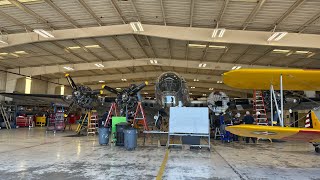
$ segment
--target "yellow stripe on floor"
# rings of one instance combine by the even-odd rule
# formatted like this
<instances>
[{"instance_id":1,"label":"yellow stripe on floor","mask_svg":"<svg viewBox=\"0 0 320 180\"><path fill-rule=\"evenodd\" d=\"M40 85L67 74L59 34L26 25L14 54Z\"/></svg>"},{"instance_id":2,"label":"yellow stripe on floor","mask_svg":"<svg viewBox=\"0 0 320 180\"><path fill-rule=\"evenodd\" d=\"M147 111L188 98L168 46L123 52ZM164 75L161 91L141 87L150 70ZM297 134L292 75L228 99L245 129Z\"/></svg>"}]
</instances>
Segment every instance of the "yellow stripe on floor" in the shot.
<instances>
[{"instance_id":1,"label":"yellow stripe on floor","mask_svg":"<svg viewBox=\"0 0 320 180\"><path fill-rule=\"evenodd\" d=\"M169 149L167 149L166 152L165 156L160 167L159 171L157 175L156 180L162 180L163 172L164 174L165 169L168 159L169 153Z\"/></svg>"}]
</instances>

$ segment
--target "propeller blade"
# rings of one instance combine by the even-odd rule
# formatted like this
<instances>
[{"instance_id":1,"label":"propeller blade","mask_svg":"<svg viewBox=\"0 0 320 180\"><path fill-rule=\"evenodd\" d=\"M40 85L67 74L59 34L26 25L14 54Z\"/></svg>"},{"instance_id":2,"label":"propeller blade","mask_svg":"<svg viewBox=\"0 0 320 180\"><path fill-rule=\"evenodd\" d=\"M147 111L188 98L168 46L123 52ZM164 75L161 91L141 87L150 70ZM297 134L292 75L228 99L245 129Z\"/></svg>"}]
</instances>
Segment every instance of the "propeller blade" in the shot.
<instances>
[{"instance_id":1,"label":"propeller blade","mask_svg":"<svg viewBox=\"0 0 320 180\"><path fill-rule=\"evenodd\" d=\"M119 92L115 89L105 85L103 85L102 88L110 92L115 94L119 94Z\"/></svg>"},{"instance_id":2,"label":"propeller blade","mask_svg":"<svg viewBox=\"0 0 320 180\"><path fill-rule=\"evenodd\" d=\"M73 90L78 90L77 86L74 82L70 75L68 74L66 74L65 77L66 77L68 82Z\"/></svg>"},{"instance_id":3,"label":"propeller blade","mask_svg":"<svg viewBox=\"0 0 320 180\"><path fill-rule=\"evenodd\" d=\"M149 84L148 83L147 81L144 82L138 85L133 89L131 90L132 91L128 94L133 95L137 93Z\"/></svg>"}]
</instances>

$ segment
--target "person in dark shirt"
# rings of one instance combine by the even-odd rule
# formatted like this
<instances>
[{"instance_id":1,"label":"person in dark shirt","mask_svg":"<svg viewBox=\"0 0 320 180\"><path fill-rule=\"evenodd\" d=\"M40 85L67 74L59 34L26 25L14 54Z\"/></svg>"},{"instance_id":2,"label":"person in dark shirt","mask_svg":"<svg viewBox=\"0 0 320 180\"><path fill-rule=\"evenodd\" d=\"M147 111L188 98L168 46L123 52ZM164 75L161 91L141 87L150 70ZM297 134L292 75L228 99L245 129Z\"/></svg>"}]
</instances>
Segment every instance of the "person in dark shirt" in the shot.
<instances>
[{"instance_id":1,"label":"person in dark shirt","mask_svg":"<svg viewBox=\"0 0 320 180\"><path fill-rule=\"evenodd\" d=\"M243 119L243 123L246 124L254 124L254 120L253 116L251 116L249 111L246 111L246 115ZM246 143L249 143L250 139L251 138L252 142L254 143L256 142L256 138L252 137L248 137L244 138L246 139Z\"/></svg>"}]
</instances>

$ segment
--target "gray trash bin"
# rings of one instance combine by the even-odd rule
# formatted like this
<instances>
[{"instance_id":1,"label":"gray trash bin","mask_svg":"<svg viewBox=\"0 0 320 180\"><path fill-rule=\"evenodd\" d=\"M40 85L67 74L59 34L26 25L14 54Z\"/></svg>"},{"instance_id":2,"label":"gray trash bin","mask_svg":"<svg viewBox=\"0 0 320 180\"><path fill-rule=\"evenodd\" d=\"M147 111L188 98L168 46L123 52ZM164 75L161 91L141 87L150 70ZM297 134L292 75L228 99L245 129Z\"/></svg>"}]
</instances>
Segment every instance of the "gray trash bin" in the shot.
<instances>
[{"instance_id":1,"label":"gray trash bin","mask_svg":"<svg viewBox=\"0 0 320 180\"><path fill-rule=\"evenodd\" d=\"M110 129L105 127L100 127L99 130L99 144L102 145L107 145L109 142L109 135Z\"/></svg>"},{"instance_id":2,"label":"gray trash bin","mask_svg":"<svg viewBox=\"0 0 320 180\"><path fill-rule=\"evenodd\" d=\"M134 150L137 146L137 130L133 128L128 128L124 130L124 145L127 150Z\"/></svg>"}]
</instances>

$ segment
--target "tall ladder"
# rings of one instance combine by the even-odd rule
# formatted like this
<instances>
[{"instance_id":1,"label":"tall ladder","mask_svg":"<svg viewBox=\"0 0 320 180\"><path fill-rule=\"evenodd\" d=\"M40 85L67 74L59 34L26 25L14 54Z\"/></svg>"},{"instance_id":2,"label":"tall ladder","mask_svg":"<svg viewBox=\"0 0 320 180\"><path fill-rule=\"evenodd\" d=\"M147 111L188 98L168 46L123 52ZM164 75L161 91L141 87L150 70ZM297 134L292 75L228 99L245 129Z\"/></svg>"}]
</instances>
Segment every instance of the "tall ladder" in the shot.
<instances>
[{"instance_id":1,"label":"tall ladder","mask_svg":"<svg viewBox=\"0 0 320 180\"><path fill-rule=\"evenodd\" d=\"M143 130L148 131L149 129L147 123L146 116L142 106L141 102L138 102L138 103L135 114L134 115L133 123L134 127L138 128L142 128L143 126Z\"/></svg>"},{"instance_id":2,"label":"tall ladder","mask_svg":"<svg viewBox=\"0 0 320 180\"><path fill-rule=\"evenodd\" d=\"M253 110L254 112L253 117L254 117L257 124L258 125L268 125L268 122L266 109L264 101L263 94L261 90L254 90L254 92L253 97L254 95L253 102ZM258 116L257 112L261 113Z\"/></svg>"},{"instance_id":3,"label":"tall ladder","mask_svg":"<svg viewBox=\"0 0 320 180\"><path fill-rule=\"evenodd\" d=\"M4 107L2 104L0 107L1 114L5 123L7 129L11 129L11 127L10 122Z\"/></svg>"},{"instance_id":4,"label":"tall ladder","mask_svg":"<svg viewBox=\"0 0 320 180\"><path fill-rule=\"evenodd\" d=\"M109 110L107 118L105 121L104 127L106 127L110 125L111 127L110 121L111 123L112 115L118 116L117 115L117 107L116 103L112 103L112 104Z\"/></svg>"},{"instance_id":5,"label":"tall ladder","mask_svg":"<svg viewBox=\"0 0 320 180\"><path fill-rule=\"evenodd\" d=\"M95 112L90 111L88 115L87 131L87 135L91 134L95 135L97 133L98 117L97 113Z\"/></svg>"}]
</instances>

